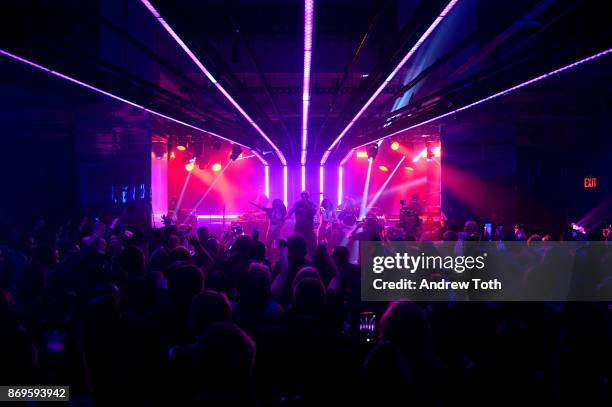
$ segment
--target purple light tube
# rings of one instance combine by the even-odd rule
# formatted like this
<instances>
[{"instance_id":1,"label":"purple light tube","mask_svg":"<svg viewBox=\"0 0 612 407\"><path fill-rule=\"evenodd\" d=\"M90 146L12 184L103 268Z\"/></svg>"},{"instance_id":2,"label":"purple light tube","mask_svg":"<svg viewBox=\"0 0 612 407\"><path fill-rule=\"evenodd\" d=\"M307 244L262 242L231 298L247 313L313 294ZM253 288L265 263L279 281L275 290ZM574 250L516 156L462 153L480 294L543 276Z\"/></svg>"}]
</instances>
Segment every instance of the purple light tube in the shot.
<instances>
[{"instance_id":1,"label":"purple light tube","mask_svg":"<svg viewBox=\"0 0 612 407\"><path fill-rule=\"evenodd\" d=\"M338 193L337 202L338 206L340 206L343 202L343 167L341 164L338 168L338 188L337 195ZM320 167L323 168L323 166Z\"/></svg>"},{"instance_id":2,"label":"purple light tube","mask_svg":"<svg viewBox=\"0 0 612 407\"><path fill-rule=\"evenodd\" d=\"M308 142L308 116L310 100L310 83L311 73L312 51L313 25L313 18L314 0L305 0L304 7L304 56L302 104L303 102L302 117L301 152L300 162L302 166L306 163L307 148ZM304 179L302 183L304 185Z\"/></svg>"},{"instance_id":3,"label":"purple light tube","mask_svg":"<svg viewBox=\"0 0 612 407\"><path fill-rule=\"evenodd\" d=\"M321 165L324 165L329 155L333 149L372 103L414 54L453 8L459 0L451 0L430 26L413 46L390 74L348 124L333 142L324 154L321 161Z\"/></svg>"},{"instance_id":4,"label":"purple light tube","mask_svg":"<svg viewBox=\"0 0 612 407\"><path fill-rule=\"evenodd\" d=\"M283 201L286 207L288 204L288 192L287 188L288 184L288 170L286 165L284 165L283 168Z\"/></svg>"},{"instance_id":5,"label":"purple light tube","mask_svg":"<svg viewBox=\"0 0 612 407\"><path fill-rule=\"evenodd\" d=\"M264 165L264 169L265 173L264 172L265 178L265 196L268 198L270 198L269 179L269 167L268 165Z\"/></svg>"},{"instance_id":6,"label":"purple light tube","mask_svg":"<svg viewBox=\"0 0 612 407\"><path fill-rule=\"evenodd\" d=\"M87 83L81 81L57 71L50 69L4 50L0 49L0 54L1 54L18 61L73 83L109 97L154 115L174 122L190 128L219 138L239 145L246 148L250 148L250 147L210 131L201 128L148 108L96 87Z\"/></svg>"},{"instance_id":7,"label":"purple light tube","mask_svg":"<svg viewBox=\"0 0 612 407\"><path fill-rule=\"evenodd\" d=\"M241 114L258 133L268 142L275 152L283 165L286 165L286 159L280 150L276 145L253 120L236 101L223 87L208 70L170 26L148 0L140 0L167 32L172 36L175 41L186 53L195 64L225 97Z\"/></svg>"},{"instance_id":8,"label":"purple light tube","mask_svg":"<svg viewBox=\"0 0 612 407\"><path fill-rule=\"evenodd\" d=\"M382 142L385 139L399 134L404 132L455 114L486 102L508 94L514 91L555 75L585 63L596 59L606 55L612 52L612 48L610 48L565 66L544 74L538 76L502 91L496 93L472 103L411 126L394 132L374 141ZM351 151L371 143L369 142L353 148Z\"/></svg>"}]
</instances>

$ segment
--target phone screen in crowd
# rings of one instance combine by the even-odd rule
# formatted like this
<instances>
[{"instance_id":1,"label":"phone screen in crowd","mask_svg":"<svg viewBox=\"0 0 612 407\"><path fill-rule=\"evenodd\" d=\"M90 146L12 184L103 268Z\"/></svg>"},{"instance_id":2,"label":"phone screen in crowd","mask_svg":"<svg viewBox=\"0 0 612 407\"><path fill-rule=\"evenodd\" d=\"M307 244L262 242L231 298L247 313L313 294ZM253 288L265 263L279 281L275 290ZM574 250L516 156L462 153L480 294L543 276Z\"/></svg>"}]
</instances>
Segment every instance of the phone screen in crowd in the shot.
<instances>
[{"instance_id":1,"label":"phone screen in crowd","mask_svg":"<svg viewBox=\"0 0 612 407\"><path fill-rule=\"evenodd\" d=\"M359 328L359 332L362 342L373 342L375 338L376 320L376 314L373 312L360 312Z\"/></svg>"},{"instance_id":2,"label":"phone screen in crowd","mask_svg":"<svg viewBox=\"0 0 612 407\"><path fill-rule=\"evenodd\" d=\"M490 223L486 223L484 226L484 236L486 240L491 240L492 236L492 224Z\"/></svg>"}]
</instances>

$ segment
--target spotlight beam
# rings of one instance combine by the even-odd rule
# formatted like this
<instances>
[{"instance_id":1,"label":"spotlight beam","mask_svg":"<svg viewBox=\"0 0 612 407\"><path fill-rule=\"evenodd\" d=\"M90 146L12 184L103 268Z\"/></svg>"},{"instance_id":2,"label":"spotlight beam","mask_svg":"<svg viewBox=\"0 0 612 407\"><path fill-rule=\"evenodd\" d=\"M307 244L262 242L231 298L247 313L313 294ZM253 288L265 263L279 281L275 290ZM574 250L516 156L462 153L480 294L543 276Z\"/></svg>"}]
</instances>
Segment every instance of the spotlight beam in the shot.
<instances>
[{"instance_id":1,"label":"spotlight beam","mask_svg":"<svg viewBox=\"0 0 612 407\"><path fill-rule=\"evenodd\" d=\"M363 106L359 111L347 125L324 153L320 164L324 165L326 162L333 149L352 127L355 123L397 74L431 34L453 8L459 0L451 0L423 34L389 75Z\"/></svg>"},{"instance_id":2,"label":"spotlight beam","mask_svg":"<svg viewBox=\"0 0 612 407\"><path fill-rule=\"evenodd\" d=\"M403 156L401 158L393 170L386 179L382 185L376 193L370 202L367 206L368 210L374 206L381 195L403 162L406 158L407 157Z\"/></svg>"},{"instance_id":3,"label":"spotlight beam","mask_svg":"<svg viewBox=\"0 0 612 407\"><path fill-rule=\"evenodd\" d=\"M178 214L182 204L183 199L185 192L193 171L188 171L188 173L183 184L177 203L174 210L174 214L178 220Z\"/></svg>"},{"instance_id":4,"label":"spotlight beam","mask_svg":"<svg viewBox=\"0 0 612 407\"><path fill-rule=\"evenodd\" d=\"M362 218L366 215L367 211L366 210L368 194L369 194L369 186L370 182L373 159L369 157L368 162L368 167L366 177L366 182L365 182L360 211L360 218Z\"/></svg>"},{"instance_id":5,"label":"spotlight beam","mask_svg":"<svg viewBox=\"0 0 612 407\"><path fill-rule=\"evenodd\" d=\"M268 142L275 152L283 165L286 165L286 160L283 154L276 145L238 103L217 80L189 48L181 38L176 33L159 13L148 0L140 0L153 16L172 37L175 41L185 52L200 70L210 81L239 112L256 131Z\"/></svg>"},{"instance_id":6,"label":"spotlight beam","mask_svg":"<svg viewBox=\"0 0 612 407\"><path fill-rule=\"evenodd\" d=\"M227 169L231 164L234 161L229 161L223 168L216 177L202 196L197 202L194 206L193 208L187 216L187 220L191 215L193 215L204 200L211 191Z\"/></svg>"},{"instance_id":7,"label":"spotlight beam","mask_svg":"<svg viewBox=\"0 0 612 407\"><path fill-rule=\"evenodd\" d=\"M493 94L489 96L454 110L442 114L435 117L394 132L372 141L354 147L351 151L360 148L377 141L381 142L385 139L430 123L435 121L469 109L489 101L506 95L512 92L532 84L556 75L573 68L604 56L612 52L612 48L610 48L574 62L570 64L544 74L538 76L509 88Z\"/></svg>"},{"instance_id":8,"label":"spotlight beam","mask_svg":"<svg viewBox=\"0 0 612 407\"><path fill-rule=\"evenodd\" d=\"M0 54L21 62L45 72L101 94L151 114L187 127L200 132L211 135L229 142L235 143L247 148L250 147L236 141L222 136L213 132L196 126L156 111L104 90L59 72L38 64L34 62L2 49L0 49Z\"/></svg>"}]
</instances>

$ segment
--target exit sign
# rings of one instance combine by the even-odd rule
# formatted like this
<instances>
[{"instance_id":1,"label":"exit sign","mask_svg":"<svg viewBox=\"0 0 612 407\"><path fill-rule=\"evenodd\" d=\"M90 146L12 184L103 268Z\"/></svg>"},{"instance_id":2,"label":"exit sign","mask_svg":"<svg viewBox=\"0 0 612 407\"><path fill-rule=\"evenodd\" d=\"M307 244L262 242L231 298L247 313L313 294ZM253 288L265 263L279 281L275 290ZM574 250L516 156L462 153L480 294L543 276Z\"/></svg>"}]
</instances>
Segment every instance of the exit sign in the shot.
<instances>
[{"instance_id":1,"label":"exit sign","mask_svg":"<svg viewBox=\"0 0 612 407\"><path fill-rule=\"evenodd\" d=\"M585 189L589 189L596 188L597 186L597 178L595 177L585 177L583 181L583 185Z\"/></svg>"}]
</instances>

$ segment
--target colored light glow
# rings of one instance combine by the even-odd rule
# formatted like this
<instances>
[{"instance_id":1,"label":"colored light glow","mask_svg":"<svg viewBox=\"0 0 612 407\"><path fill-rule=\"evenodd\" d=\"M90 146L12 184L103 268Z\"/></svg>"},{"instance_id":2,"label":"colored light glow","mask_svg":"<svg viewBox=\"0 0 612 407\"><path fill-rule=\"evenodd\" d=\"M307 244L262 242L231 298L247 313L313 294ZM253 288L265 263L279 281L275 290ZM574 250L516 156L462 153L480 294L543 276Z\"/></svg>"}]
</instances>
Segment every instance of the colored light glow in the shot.
<instances>
[{"instance_id":1,"label":"colored light glow","mask_svg":"<svg viewBox=\"0 0 612 407\"><path fill-rule=\"evenodd\" d=\"M429 27L421 36L399 63L359 111L342 131L329 147L321 160L321 165L325 164L327 158L333 149L372 103L414 54L453 8L459 0L451 0Z\"/></svg>"},{"instance_id":2,"label":"colored light glow","mask_svg":"<svg viewBox=\"0 0 612 407\"><path fill-rule=\"evenodd\" d=\"M418 162L421 158L426 156L427 152L427 148L424 148L420 153L413 158L413 162L415 163Z\"/></svg>"},{"instance_id":3,"label":"colored light glow","mask_svg":"<svg viewBox=\"0 0 612 407\"><path fill-rule=\"evenodd\" d=\"M395 141L391 143L391 148L393 151L397 151L400 147L400 143L396 141Z\"/></svg>"},{"instance_id":4,"label":"colored light glow","mask_svg":"<svg viewBox=\"0 0 612 407\"><path fill-rule=\"evenodd\" d=\"M178 145L177 148L177 150L181 151L185 151L186 150L186 146L182 145Z\"/></svg>"},{"instance_id":5,"label":"colored light glow","mask_svg":"<svg viewBox=\"0 0 612 407\"><path fill-rule=\"evenodd\" d=\"M362 199L360 207L360 214L359 219L363 218L366 214L367 198L369 193L369 189L371 174L373 159L369 157L368 162L368 166L364 188Z\"/></svg>"},{"instance_id":6,"label":"colored light glow","mask_svg":"<svg viewBox=\"0 0 612 407\"><path fill-rule=\"evenodd\" d=\"M489 96L451 111L394 132L383 137L377 140L383 140L387 138L392 137L404 132L430 123L466 110L486 102L508 94L514 91L555 75L606 55L612 52L612 48L610 48L570 64L544 74L538 76L499 92L493 94ZM370 142L354 147L356 149L371 143Z\"/></svg>"},{"instance_id":7,"label":"colored light glow","mask_svg":"<svg viewBox=\"0 0 612 407\"><path fill-rule=\"evenodd\" d=\"M176 155L174 151L173 150L170 154L170 159L175 159L176 157Z\"/></svg>"},{"instance_id":8,"label":"colored light glow","mask_svg":"<svg viewBox=\"0 0 612 407\"><path fill-rule=\"evenodd\" d=\"M381 165L377 168L380 168L378 169L384 172L388 172L389 171L388 167L384 165Z\"/></svg>"},{"instance_id":9,"label":"colored light glow","mask_svg":"<svg viewBox=\"0 0 612 407\"><path fill-rule=\"evenodd\" d=\"M338 205L341 205L343 201L343 167L339 165L338 172L338 194L337 201Z\"/></svg>"},{"instance_id":10,"label":"colored light glow","mask_svg":"<svg viewBox=\"0 0 612 407\"><path fill-rule=\"evenodd\" d=\"M441 147L439 146L435 148L432 151L434 155L434 157L438 158L441 157Z\"/></svg>"},{"instance_id":11,"label":"colored light glow","mask_svg":"<svg viewBox=\"0 0 612 407\"><path fill-rule=\"evenodd\" d=\"M322 166L320 166L319 171L319 186L320 202L321 202L323 197L324 191L324 167Z\"/></svg>"},{"instance_id":12,"label":"colored light glow","mask_svg":"<svg viewBox=\"0 0 612 407\"><path fill-rule=\"evenodd\" d=\"M219 163L214 163L211 168L214 172L218 172L221 171L222 167L223 166Z\"/></svg>"},{"instance_id":13,"label":"colored light glow","mask_svg":"<svg viewBox=\"0 0 612 407\"><path fill-rule=\"evenodd\" d=\"M235 219L240 217L242 215L238 214L228 214L224 215L220 214L205 214L203 215L197 215L197 219L224 219L222 218L229 219Z\"/></svg>"},{"instance_id":14,"label":"colored light glow","mask_svg":"<svg viewBox=\"0 0 612 407\"><path fill-rule=\"evenodd\" d=\"M368 156L366 151L357 151L356 156L358 158L367 158Z\"/></svg>"},{"instance_id":15,"label":"colored light glow","mask_svg":"<svg viewBox=\"0 0 612 407\"><path fill-rule=\"evenodd\" d=\"M312 52L313 24L313 16L314 0L305 0L304 5L304 47L303 70L302 115L301 153L301 165L305 165L306 161L308 139L308 119L310 100L310 84L311 74Z\"/></svg>"},{"instance_id":16,"label":"colored light glow","mask_svg":"<svg viewBox=\"0 0 612 407\"><path fill-rule=\"evenodd\" d=\"M188 47L164 19L148 0L140 0L167 32L172 36L175 41L185 52L189 57L201 71L210 81L241 114L254 129L268 142L275 152L283 165L285 165L286 161L284 156L280 150L276 145L254 121L246 112L216 79Z\"/></svg>"},{"instance_id":17,"label":"colored light glow","mask_svg":"<svg viewBox=\"0 0 612 407\"><path fill-rule=\"evenodd\" d=\"M265 176L265 196L269 198L270 197L269 182L269 166L267 165L264 166Z\"/></svg>"},{"instance_id":18,"label":"colored light glow","mask_svg":"<svg viewBox=\"0 0 612 407\"><path fill-rule=\"evenodd\" d=\"M287 193L288 193L287 189L288 177L288 172L287 167L285 164L283 167L283 201L286 206L288 205Z\"/></svg>"},{"instance_id":19,"label":"colored light glow","mask_svg":"<svg viewBox=\"0 0 612 407\"><path fill-rule=\"evenodd\" d=\"M189 162L189 163L185 165L185 169L190 172L193 171L194 167L194 163L193 162Z\"/></svg>"},{"instance_id":20,"label":"colored light glow","mask_svg":"<svg viewBox=\"0 0 612 407\"><path fill-rule=\"evenodd\" d=\"M410 166L406 166L405 169L407 171L414 172L414 168Z\"/></svg>"},{"instance_id":21,"label":"colored light glow","mask_svg":"<svg viewBox=\"0 0 612 407\"><path fill-rule=\"evenodd\" d=\"M301 165L301 191L305 191L306 189L306 172L305 165Z\"/></svg>"},{"instance_id":22,"label":"colored light glow","mask_svg":"<svg viewBox=\"0 0 612 407\"><path fill-rule=\"evenodd\" d=\"M401 165L404 161L406 157L404 156L403 155L397 164L384 182L383 184L376 193L370 202L367 206L368 210L373 207L388 185L390 181L398 170Z\"/></svg>"},{"instance_id":23,"label":"colored light glow","mask_svg":"<svg viewBox=\"0 0 612 407\"><path fill-rule=\"evenodd\" d=\"M190 128L236 144L246 147L248 147L228 138L222 136L218 134L193 125L156 111L145 107L136 103L106 91L57 71L50 69L4 50L0 49L0 54L4 55L18 61L73 83L86 88L144 111L151 114ZM174 158L174 152L171 152L171 158Z\"/></svg>"}]
</instances>

